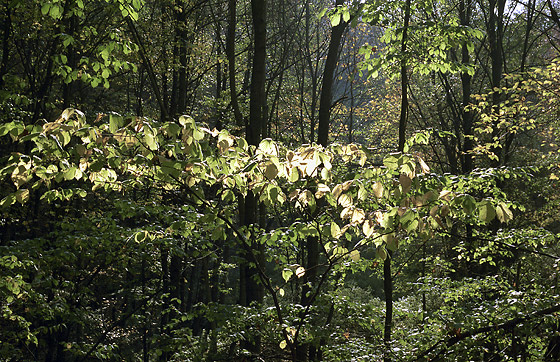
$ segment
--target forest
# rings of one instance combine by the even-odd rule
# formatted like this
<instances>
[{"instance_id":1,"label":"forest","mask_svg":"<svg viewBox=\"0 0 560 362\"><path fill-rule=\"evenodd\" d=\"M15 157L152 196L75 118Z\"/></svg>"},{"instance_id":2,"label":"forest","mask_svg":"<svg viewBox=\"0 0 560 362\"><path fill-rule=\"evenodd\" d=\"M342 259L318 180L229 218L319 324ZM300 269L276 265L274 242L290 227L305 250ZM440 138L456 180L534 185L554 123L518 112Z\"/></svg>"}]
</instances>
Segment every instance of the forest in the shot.
<instances>
[{"instance_id":1,"label":"forest","mask_svg":"<svg viewBox=\"0 0 560 362\"><path fill-rule=\"evenodd\" d=\"M560 57L560 2L553 0L0 0L0 361L83 362L98 361L384 361L560 361Z\"/></svg>"}]
</instances>

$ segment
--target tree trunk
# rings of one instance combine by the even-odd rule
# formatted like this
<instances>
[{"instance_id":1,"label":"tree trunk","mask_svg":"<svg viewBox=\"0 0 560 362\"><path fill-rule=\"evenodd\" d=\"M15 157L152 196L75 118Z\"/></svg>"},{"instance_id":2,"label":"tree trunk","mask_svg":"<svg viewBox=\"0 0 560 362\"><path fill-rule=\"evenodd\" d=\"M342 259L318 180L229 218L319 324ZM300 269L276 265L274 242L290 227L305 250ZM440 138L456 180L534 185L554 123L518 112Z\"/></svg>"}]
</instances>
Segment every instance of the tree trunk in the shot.
<instances>
[{"instance_id":1,"label":"tree trunk","mask_svg":"<svg viewBox=\"0 0 560 362\"><path fill-rule=\"evenodd\" d=\"M4 25L2 41L2 58L0 62L0 89L4 89L4 79L3 81L4 76L7 72L9 56L9 41L11 30L12 25L11 20L11 10L9 5L6 5L5 21Z\"/></svg>"},{"instance_id":2,"label":"tree trunk","mask_svg":"<svg viewBox=\"0 0 560 362\"><path fill-rule=\"evenodd\" d=\"M348 23L342 21L336 26L332 27L331 31L331 35L323 76L319 109L319 114L318 143L325 147L328 143L333 88L334 80L334 76L339 56L339 50L344 32ZM345 2L342 0L336 0L336 6L342 6Z\"/></svg>"},{"instance_id":3,"label":"tree trunk","mask_svg":"<svg viewBox=\"0 0 560 362\"><path fill-rule=\"evenodd\" d=\"M253 44L254 50L253 55L251 81L250 90L249 119L246 125L246 137L249 144L257 146L261 140L264 122L265 98L265 87L266 71L265 67L266 55L266 0L251 0L251 7L254 39ZM263 285L258 281L258 265L264 264L264 252L263 245L253 238L245 248L250 248L243 253L245 261L240 266L240 302L247 307L254 302L258 303L262 302L264 295ZM250 190L240 204L240 220L242 225L246 227L257 226L258 222L258 198ZM245 346L251 353L260 353L260 339L253 334L253 339L245 342ZM251 256L255 254L256 260Z\"/></svg>"},{"instance_id":4,"label":"tree trunk","mask_svg":"<svg viewBox=\"0 0 560 362\"><path fill-rule=\"evenodd\" d=\"M235 51L235 37L237 21L236 8L237 0L229 0L228 7L228 26L226 42L226 50L228 62L229 83L231 103L234 113L235 121L237 126L240 127L243 125L243 117L240 110L237 96L236 81Z\"/></svg>"}]
</instances>

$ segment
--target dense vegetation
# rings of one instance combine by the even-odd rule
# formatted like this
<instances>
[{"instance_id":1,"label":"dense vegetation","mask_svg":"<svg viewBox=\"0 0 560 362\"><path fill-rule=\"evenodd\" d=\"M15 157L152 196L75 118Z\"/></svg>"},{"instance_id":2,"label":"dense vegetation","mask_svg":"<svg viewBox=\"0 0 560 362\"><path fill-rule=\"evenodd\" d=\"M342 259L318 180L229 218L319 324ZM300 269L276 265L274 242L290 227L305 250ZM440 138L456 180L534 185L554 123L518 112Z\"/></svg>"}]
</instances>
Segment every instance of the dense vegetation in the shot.
<instances>
[{"instance_id":1,"label":"dense vegetation","mask_svg":"<svg viewBox=\"0 0 560 362\"><path fill-rule=\"evenodd\" d=\"M560 107L559 8L553 0L443 0L347 1L242 0L2 0L0 6L0 361L560 361L560 205L558 144Z\"/></svg>"}]
</instances>

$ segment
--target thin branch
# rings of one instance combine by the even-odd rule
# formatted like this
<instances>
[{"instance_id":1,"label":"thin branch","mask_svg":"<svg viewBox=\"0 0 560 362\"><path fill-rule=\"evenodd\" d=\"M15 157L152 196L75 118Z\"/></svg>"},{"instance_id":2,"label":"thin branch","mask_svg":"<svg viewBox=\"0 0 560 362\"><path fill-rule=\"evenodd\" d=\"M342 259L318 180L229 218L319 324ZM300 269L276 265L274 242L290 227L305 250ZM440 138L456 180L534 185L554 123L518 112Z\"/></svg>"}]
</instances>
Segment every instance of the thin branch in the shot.
<instances>
[{"instance_id":1,"label":"thin branch","mask_svg":"<svg viewBox=\"0 0 560 362\"><path fill-rule=\"evenodd\" d=\"M450 338L441 340L427 350L418 355L413 361L418 361L422 359L438 349L439 346L443 344L440 351L435 356L428 360L433 361L441 360L441 358L449 348L463 340L477 335L500 330L508 330L524 322L551 314L560 311L560 304L559 304L533 312L525 316L514 318L502 323L487 326L464 332Z\"/></svg>"}]
</instances>

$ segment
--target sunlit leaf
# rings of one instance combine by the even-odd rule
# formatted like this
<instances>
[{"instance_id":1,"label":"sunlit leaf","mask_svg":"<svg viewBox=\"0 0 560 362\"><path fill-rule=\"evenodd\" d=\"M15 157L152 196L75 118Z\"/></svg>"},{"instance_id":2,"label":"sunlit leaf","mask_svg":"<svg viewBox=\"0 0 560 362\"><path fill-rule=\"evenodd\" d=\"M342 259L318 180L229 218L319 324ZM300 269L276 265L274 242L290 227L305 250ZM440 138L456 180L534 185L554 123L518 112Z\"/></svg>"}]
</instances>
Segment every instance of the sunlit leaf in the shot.
<instances>
[{"instance_id":1,"label":"sunlit leaf","mask_svg":"<svg viewBox=\"0 0 560 362\"><path fill-rule=\"evenodd\" d=\"M293 274L293 271L291 269L285 268L282 272L282 277L287 283Z\"/></svg>"},{"instance_id":2,"label":"sunlit leaf","mask_svg":"<svg viewBox=\"0 0 560 362\"><path fill-rule=\"evenodd\" d=\"M365 214L364 210L360 209L355 209L352 216L351 221L354 224L359 224L363 222L365 218Z\"/></svg>"},{"instance_id":3,"label":"sunlit leaf","mask_svg":"<svg viewBox=\"0 0 560 362\"><path fill-rule=\"evenodd\" d=\"M351 206L353 202L351 195L346 194L342 194L338 199L338 203L343 207L346 208Z\"/></svg>"},{"instance_id":4,"label":"sunlit leaf","mask_svg":"<svg viewBox=\"0 0 560 362\"><path fill-rule=\"evenodd\" d=\"M373 192L375 196L375 197L379 199L383 197L384 189L384 185L379 182L375 182L372 187Z\"/></svg>"},{"instance_id":5,"label":"sunlit leaf","mask_svg":"<svg viewBox=\"0 0 560 362\"><path fill-rule=\"evenodd\" d=\"M336 239L340 238L341 234L341 230L339 226L336 222L331 222L330 229L330 233L332 237Z\"/></svg>"},{"instance_id":6,"label":"sunlit leaf","mask_svg":"<svg viewBox=\"0 0 560 362\"><path fill-rule=\"evenodd\" d=\"M491 222L496 216L496 211L494 207L489 200L484 200L478 205L479 213L479 219L485 223L487 224Z\"/></svg>"},{"instance_id":7,"label":"sunlit leaf","mask_svg":"<svg viewBox=\"0 0 560 362\"><path fill-rule=\"evenodd\" d=\"M505 203L500 203L495 210L499 221L502 223L506 223L513 219L513 213Z\"/></svg>"},{"instance_id":8,"label":"sunlit leaf","mask_svg":"<svg viewBox=\"0 0 560 362\"><path fill-rule=\"evenodd\" d=\"M365 221L362 228L363 232L366 237L370 237L374 234L375 230L374 227L375 225L373 221L369 219L367 220L365 220Z\"/></svg>"},{"instance_id":9,"label":"sunlit leaf","mask_svg":"<svg viewBox=\"0 0 560 362\"><path fill-rule=\"evenodd\" d=\"M299 266L298 268L297 266L295 273L298 279L299 278L300 278L304 276L306 271L305 272L305 268L301 266Z\"/></svg>"}]
</instances>

